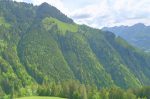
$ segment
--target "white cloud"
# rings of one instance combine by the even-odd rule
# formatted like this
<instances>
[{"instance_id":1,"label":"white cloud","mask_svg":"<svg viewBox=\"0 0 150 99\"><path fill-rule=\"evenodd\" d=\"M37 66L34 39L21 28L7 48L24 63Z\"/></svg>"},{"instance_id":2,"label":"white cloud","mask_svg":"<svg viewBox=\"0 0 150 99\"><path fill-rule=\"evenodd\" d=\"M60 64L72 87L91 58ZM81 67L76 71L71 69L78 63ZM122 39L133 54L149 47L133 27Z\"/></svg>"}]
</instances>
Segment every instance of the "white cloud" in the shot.
<instances>
[{"instance_id":1,"label":"white cloud","mask_svg":"<svg viewBox=\"0 0 150 99\"><path fill-rule=\"evenodd\" d=\"M105 26L124 25L133 25L133 24L141 22L146 24L149 25L150 25L150 0L110 0L77 0L73 1L65 0L17 0L20 1L28 1L33 3L36 5L38 5L44 2L46 2L56 7L69 16L75 20L75 22L82 24L86 24L91 26L99 28ZM76 5L72 7L70 5ZM80 6L77 6L78 5Z\"/></svg>"},{"instance_id":2,"label":"white cloud","mask_svg":"<svg viewBox=\"0 0 150 99\"><path fill-rule=\"evenodd\" d=\"M137 3L137 0L105 0L101 0L100 2L96 4L91 7L92 6L86 6L85 8L77 9L81 11L80 12L76 11L78 15L87 13L87 14L91 14L90 20L85 19L76 19L76 22L88 24L88 25L100 28L100 27L105 26L123 25L132 25L139 22L145 23L150 25L150 8L149 3L150 5L150 0L139 0ZM76 13L72 14L75 15L76 15Z\"/></svg>"}]
</instances>

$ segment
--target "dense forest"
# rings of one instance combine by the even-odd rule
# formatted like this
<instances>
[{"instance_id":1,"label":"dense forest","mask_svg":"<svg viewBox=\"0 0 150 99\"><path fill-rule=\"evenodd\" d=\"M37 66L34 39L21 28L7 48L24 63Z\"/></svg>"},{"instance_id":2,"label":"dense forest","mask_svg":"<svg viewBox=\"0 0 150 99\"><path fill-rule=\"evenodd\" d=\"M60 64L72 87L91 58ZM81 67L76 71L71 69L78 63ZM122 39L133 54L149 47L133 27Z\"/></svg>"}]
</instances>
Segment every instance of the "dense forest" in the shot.
<instances>
[{"instance_id":1,"label":"dense forest","mask_svg":"<svg viewBox=\"0 0 150 99\"><path fill-rule=\"evenodd\" d=\"M16 97L37 95L42 96L55 96L66 97L72 99L135 99L138 97L145 98L149 99L150 95L149 96L150 88L145 86L150 86L150 55L147 54L135 48L129 44L122 38L110 32L104 32L98 29L92 28L88 26L84 25L79 25L62 13L56 8L46 3L44 3L39 6L33 6L32 4L24 3L19 3L14 1L8 0L1 0L0 3L0 97L5 98L12 98Z\"/></svg>"},{"instance_id":2,"label":"dense forest","mask_svg":"<svg viewBox=\"0 0 150 99\"><path fill-rule=\"evenodd\" d=\"M26 86L25 88L21 88L19 92L16 93L13 89L10 95L5 95L2 97L0 97L0 98L5 99L13 99L13 97L34 96L53 96L65 98L70 99L150 99L150 87L146 86L141 88L124 89L118 88L120 87L102 88L100 89L98 88L94 85L89 85L81 84L79 81L75 80L69 80L61 82L56 83L54 82L48 83L46 82L41 85L37 85L35 84L31 86Z\"/></svg>"}]
</instances>

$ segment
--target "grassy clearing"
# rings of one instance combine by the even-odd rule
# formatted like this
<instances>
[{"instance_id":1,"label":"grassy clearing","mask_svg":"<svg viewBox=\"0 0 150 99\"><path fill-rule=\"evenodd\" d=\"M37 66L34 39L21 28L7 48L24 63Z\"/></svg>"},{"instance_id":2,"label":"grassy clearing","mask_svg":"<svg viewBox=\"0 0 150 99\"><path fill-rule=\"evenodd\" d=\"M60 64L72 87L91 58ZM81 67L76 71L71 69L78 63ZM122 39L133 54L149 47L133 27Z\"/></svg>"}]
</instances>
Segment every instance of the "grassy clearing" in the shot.
<instances>
[{"instance_id":1,"label":"grassy clearing","mask_svg":"<svg viewBox=\"0 0 150 99\"><path fill-rule=\"evenodd\" d=\"M65 99L67 98L54 97L50 97L38 96L30 96L32 97L27 97L15 98L18 99Z\"/></svg>"},{"instance_id":2,"label":"grassy clearing","mask_svg":"<svg viewBox=\"0 0 150 99\"><path fill-rule=\"evenodd\" d=\"M6 27L7 28L11 27L10 26L10 24L8 23L6 23L5 19L2 17L0 17L0 27L2 25Z\"/></svg>"},{"instance_id":3,"label":"grassy clearing","mask_svg":"<svg viewBox=\"0 0 150 99\"><path fill-rule=\"evenodd\" d=\"M76 32L78 31L78 25L74 23L72 24L67 23L63 22L60 21L56 19L51 17L46 17L48 18L45 18L42 22L44 26L46 29L46 30L50 30L54 25L57 25L58 29L63 33L65 34L67 32L65 31Z\"/></svg>"}]
</instances>

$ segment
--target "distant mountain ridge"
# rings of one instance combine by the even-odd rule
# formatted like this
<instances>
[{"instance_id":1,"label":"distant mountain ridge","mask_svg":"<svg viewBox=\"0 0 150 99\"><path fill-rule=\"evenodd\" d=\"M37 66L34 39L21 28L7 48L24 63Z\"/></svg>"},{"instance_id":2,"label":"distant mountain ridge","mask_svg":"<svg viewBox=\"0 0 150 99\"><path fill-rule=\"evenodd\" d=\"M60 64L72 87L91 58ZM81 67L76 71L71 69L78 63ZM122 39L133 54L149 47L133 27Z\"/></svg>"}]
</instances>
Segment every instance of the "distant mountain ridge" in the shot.
<instances>
[{"instance_id":1,"label":"distant mountain ridge","mask_svg":"<svg viewBox=\"0 0 150 99\"><path fill-rule=\"evenodd\" d=\"M82 83L91 85L95 85L100 88L106 87L109 88L115 86L123 88L135 88L140 87L146 85L150 85L150 56L140 51L129 44L124 40L120 37L116 37L113 33L109 32L105 32L98 29L92 28L85 25L79 25L73 22L74 21L63 14L57 9L45 3L39 6L34 6L31 4L14 2L12 1L4 1L0 3L0 94L11 94L12 92L19 93L24 93L32 90L33 85L40 85L55 82L60 82L72 79L74 80L78 80ZM48 7L47 11L44 10Z\"/></svg>"},{"instance_id":2,"label":"distant mountain ridge","mask_svg":"<svg viewBox=\"0 0 150 99\"><path fill-rule=\"evenodd\" d=\"M123 38L128 41L128 42L134 46L144 50L144 51L149 52L150 52L150 26L147 26L142 23L138 23L132 26L123 26L109 27L105 27L101 30L108 31L110 31Z\"/></svg>"}]
</instances>

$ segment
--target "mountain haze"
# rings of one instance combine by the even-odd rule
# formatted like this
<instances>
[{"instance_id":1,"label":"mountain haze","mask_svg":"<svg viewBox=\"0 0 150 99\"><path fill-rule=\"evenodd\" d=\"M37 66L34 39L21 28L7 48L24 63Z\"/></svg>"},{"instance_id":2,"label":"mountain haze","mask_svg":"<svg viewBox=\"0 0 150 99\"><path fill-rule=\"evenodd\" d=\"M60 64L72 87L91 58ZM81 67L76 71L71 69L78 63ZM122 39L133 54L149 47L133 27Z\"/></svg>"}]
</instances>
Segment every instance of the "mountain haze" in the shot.
<instances>
[{"instance_id":1,"label":"mountain haze","mask_svg":"<svg viewBox=\"0 0 150 99\"><path fill-rule=\"evenodd\" d=\"M108 27L103 28L104 31L110 31L123 38L127 41L134 46L139 48L140 49L145 50L143 51L149 52L150 50L150 26L145 26L145 25L141 23L138 23L132 26L124 26L112 27L108 28L110 27L106 28Z\"/></svg>"}]
</instances>

